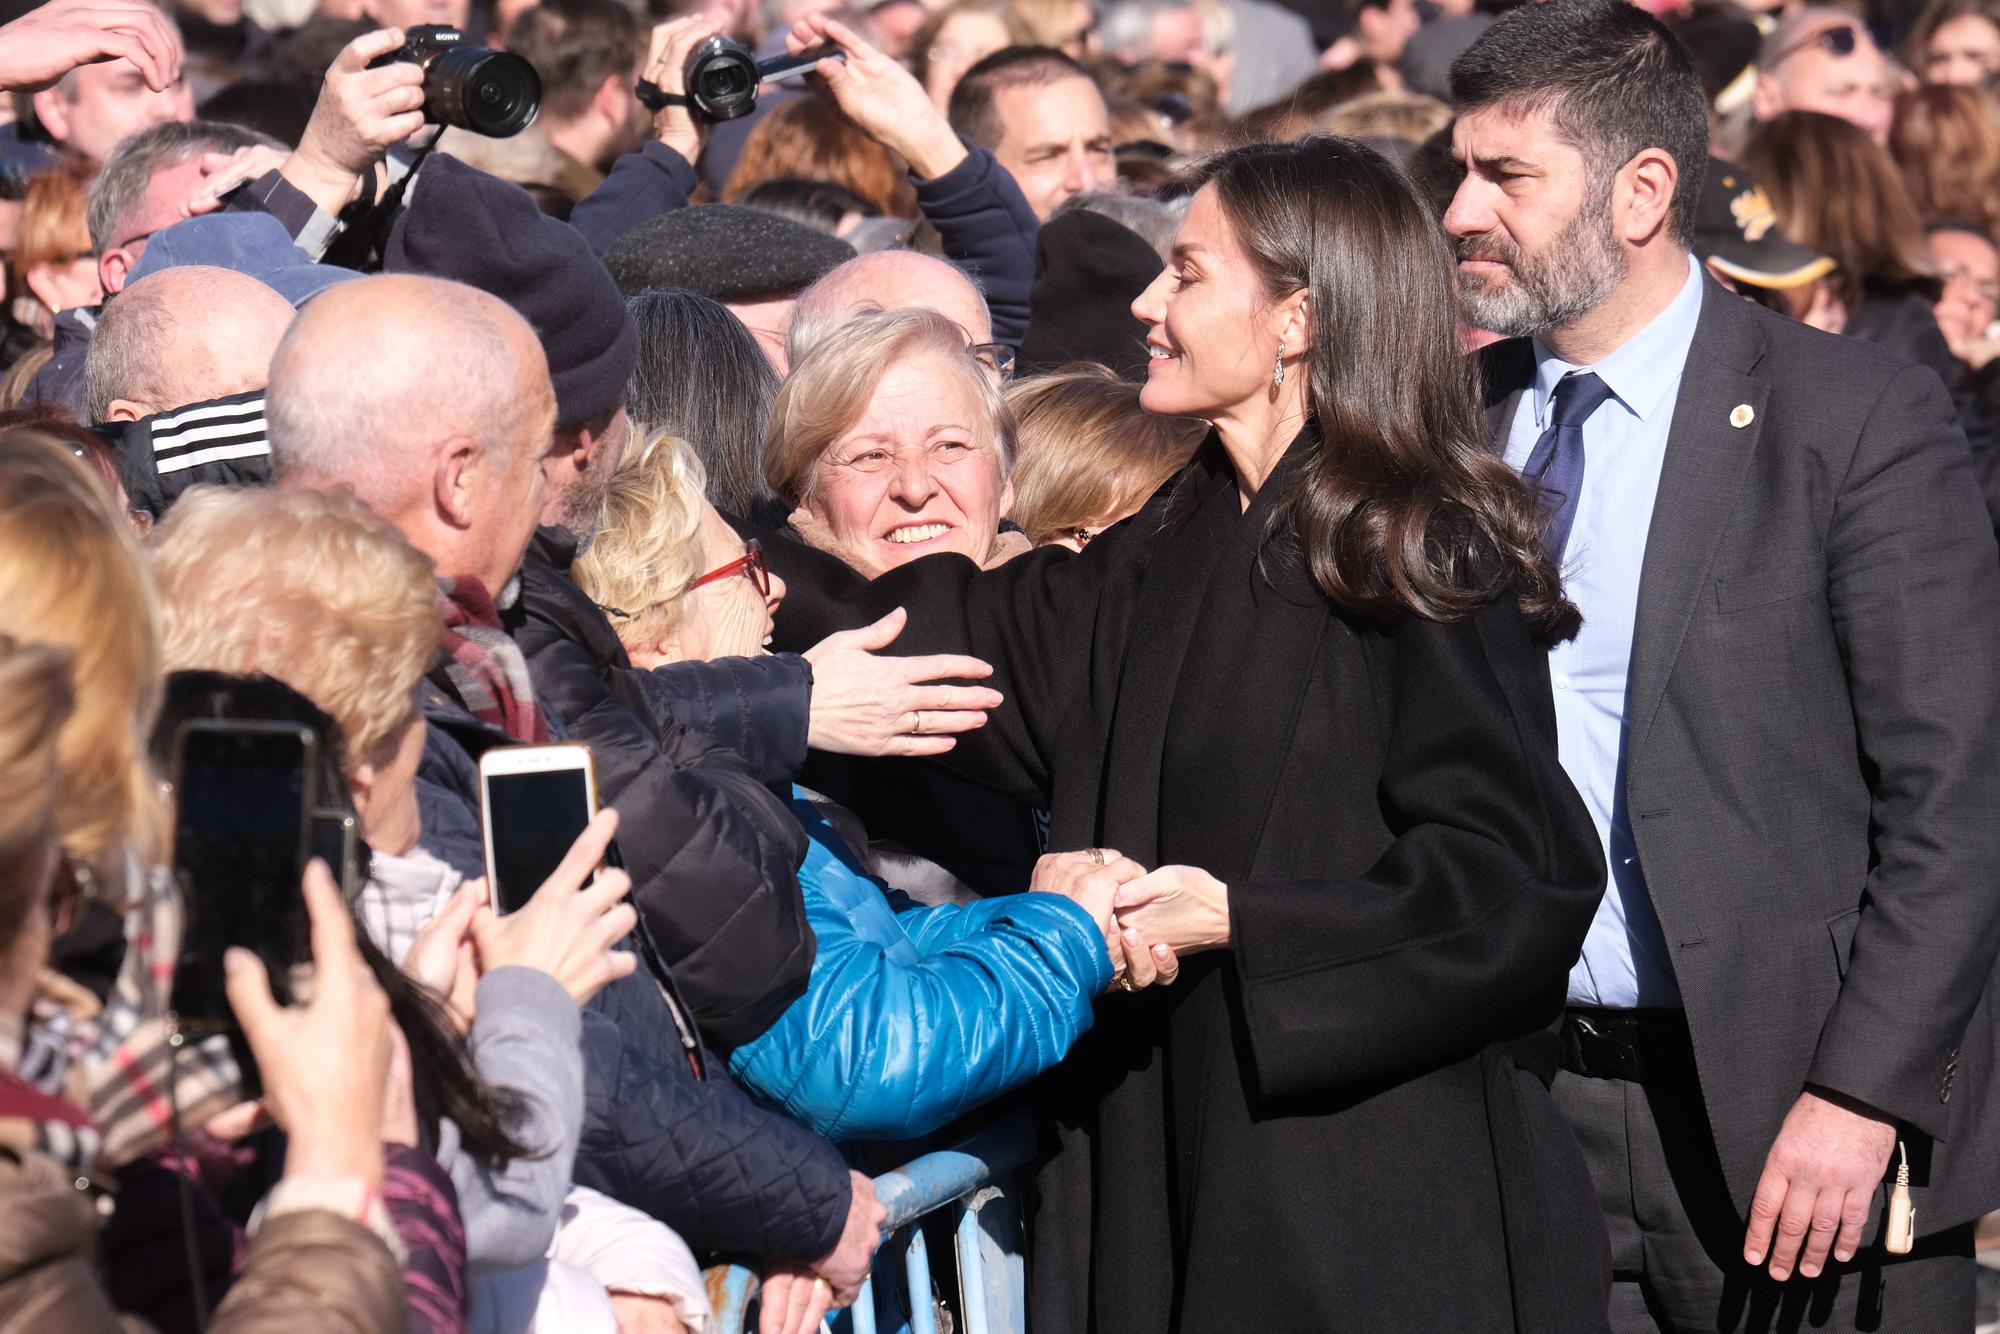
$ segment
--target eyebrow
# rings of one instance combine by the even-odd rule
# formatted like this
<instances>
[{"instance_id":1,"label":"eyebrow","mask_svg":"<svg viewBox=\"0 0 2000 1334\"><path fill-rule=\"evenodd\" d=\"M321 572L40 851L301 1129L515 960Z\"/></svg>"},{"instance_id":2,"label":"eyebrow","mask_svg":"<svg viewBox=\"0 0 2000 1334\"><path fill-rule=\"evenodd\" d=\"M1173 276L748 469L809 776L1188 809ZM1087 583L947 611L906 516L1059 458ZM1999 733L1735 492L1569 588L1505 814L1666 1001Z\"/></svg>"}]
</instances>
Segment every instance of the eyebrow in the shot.
<instances>
[{"instance_id":1,"label":"eyebrow","mask_svg":"<svg viewBox=\"0 0 2000 1334\"><path fill-rule=\"evenodd\" d=\"M1188 242L1186 243L1176 243L1172 248L1171 253L1173 260L1177 262L1192 256L1196 257L1208 253L1206 248L1197 243Z\"/></svg>"},{"instance_id":2,"label":"eyebrow","mask_svg":"<svg viewBox=\"0 0 2000 1334\"><path fill-rule=\"evenodd\" d=\"M1533 162L1506 154L1486 156L1474 154L1469 161L1482 170L1529 172L1537 172L1541 169ZM1452 160L1463 168L1468 162L1467 155L1453 149Z\"/></svg>"}]
</instances>

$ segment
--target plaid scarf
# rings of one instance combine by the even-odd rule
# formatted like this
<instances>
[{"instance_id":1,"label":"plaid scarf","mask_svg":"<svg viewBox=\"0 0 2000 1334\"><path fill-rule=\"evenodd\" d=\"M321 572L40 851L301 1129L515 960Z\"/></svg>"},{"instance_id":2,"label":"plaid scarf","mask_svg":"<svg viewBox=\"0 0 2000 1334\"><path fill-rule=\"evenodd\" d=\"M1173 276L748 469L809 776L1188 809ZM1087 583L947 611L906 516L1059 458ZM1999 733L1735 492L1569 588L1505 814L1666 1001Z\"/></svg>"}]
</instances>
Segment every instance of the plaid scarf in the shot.
<instances>
[{"instance_id":1,"label":"plaid scarf","mask_svg":"<svg viewBox=\"0 0 2000 1334\"><path fill-rule=\"evenodd\" d=\"M546 744L551 736L532 687L523 653L503 630L494 601L481 582L468 576L439 578L440 589L446 604L442 645L446 658L444 669L461 704L479 720L501 729L521 744Z\"/></svg>"}]
</instances>

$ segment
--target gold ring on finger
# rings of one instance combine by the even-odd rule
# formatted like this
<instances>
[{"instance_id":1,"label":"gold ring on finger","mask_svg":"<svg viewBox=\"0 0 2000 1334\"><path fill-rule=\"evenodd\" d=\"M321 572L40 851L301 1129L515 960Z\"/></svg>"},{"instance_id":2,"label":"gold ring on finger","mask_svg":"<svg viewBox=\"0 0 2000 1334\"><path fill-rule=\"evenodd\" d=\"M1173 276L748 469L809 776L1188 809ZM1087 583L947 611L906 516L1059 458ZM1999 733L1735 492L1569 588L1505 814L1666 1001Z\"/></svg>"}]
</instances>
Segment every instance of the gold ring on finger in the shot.
<instances>
[{"instance_id":1,"label":"gold ring on finger","mask_svg":"<svg viewBox=\"0 0 2000 1334\"><path fill-rule=\"evenodd\" d=\"M1109 864L1105 849L1093 847L1087 850L1087 854L1091 861L1100 867Z\"/></svg>"}]
</instances>

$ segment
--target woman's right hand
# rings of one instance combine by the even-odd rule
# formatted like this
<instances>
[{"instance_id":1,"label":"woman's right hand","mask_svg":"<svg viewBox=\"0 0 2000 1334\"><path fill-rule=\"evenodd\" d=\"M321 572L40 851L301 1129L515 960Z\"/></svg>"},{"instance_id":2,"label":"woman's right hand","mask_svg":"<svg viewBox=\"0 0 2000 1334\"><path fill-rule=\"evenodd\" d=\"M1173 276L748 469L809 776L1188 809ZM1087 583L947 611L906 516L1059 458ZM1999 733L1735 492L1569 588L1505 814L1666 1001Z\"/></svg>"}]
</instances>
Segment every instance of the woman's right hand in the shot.
<instances>
[{"instance_id":1,"label":"woman's right hand","mask_svg":"<svg viewBox=\"0 0 2000 1334\"><path fill-rule=\"evenodd\" d=\"M619 823L616 809L606 807L575 842L567 857L524 907L503 917L488 907L477 908L471 923L483 973L511 965L535 968L557 979L581 1007L604 986L635 971L637 956L615 948L636 926L636 910L622 902L632 886L629 876L621 870L599 868Z\"/></svg>"},{"instance_id":2,"label":"woman's right hand","mask_svg":"<svg viewBox=\"0 0 2000 1334\"><path fill-rule=\"evenodd\" d=\"M309 1002L286 1008L273 999L266 969L255 953L232 947L225 957L227 997L263 1076L265 1109L288 1136L287 1175L362 1179L372 1187L380 1183L383 1165L380 1139L393 1045L389 1002L357 949L353 919L325 864L315 859L306 870L302 889L310 917L314 978Z\"/></svg>"}]
</instances>

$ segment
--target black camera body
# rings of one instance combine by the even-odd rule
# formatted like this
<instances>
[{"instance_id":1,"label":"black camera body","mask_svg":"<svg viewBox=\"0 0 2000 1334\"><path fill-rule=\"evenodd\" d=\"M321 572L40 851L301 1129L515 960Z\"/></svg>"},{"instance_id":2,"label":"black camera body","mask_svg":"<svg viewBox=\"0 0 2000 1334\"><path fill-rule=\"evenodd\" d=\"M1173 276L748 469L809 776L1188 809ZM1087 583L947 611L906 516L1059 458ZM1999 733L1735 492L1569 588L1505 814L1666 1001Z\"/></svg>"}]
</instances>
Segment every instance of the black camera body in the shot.
<instances>
[{"instance_id":1,"label":"black camera body","mask_svg":"<svg viewBox=\"0 0 2000 1334\"><path fill-rule=\"evenodd\" d=\"M406 30L404 46L370 63L372 69L396 62L414 63L424 68L424 117L428 122L459 128L491 138L514 137L535 122L543 93L539 75L530 63L516 54L465 45L463 32L447 25L413 25Z\"/></svg>"},{"instance_id":2,"label":"black camera body","mask_svg":"<svg viewBox=\"0 0 2000 1334\"><path fill-rule=\"evenodd\" d=\"M750 48L735 40L717 35L704 40L690 52L684 70L685 96L690 109L697 118L712 123L740 118L755 110L760 84L809 71L822 60L830 58L845 59L844 53L829 44L792 55L780 55L758 62Z\"/></svg>"}]
</instances>

